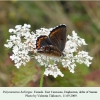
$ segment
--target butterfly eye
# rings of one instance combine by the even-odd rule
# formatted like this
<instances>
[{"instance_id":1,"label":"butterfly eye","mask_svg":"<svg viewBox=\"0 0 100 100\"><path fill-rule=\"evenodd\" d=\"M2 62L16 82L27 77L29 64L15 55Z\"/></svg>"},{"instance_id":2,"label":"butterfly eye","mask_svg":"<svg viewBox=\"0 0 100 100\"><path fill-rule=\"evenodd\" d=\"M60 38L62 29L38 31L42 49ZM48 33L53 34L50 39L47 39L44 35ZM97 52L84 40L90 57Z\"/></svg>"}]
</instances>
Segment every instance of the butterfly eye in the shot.
<instances>
[{"instance_id":1,"label":"butterfly eye","mask_svg":"<svg viewBox=\"0 0 100 100\"><path fill-rule=\"evenodd\" d=\"M46 50L49 51L52 49L50 47L46 47Z\"/></svg>"},{"instance_id":2,"label":"butterfly eye","mask_svg":"<svg viewBox=\"0 0 100 100\"><path fill-rule=\"evenodd\" d=\"M43 47L44 51L48 50L50 48L46 47Z\"/></svg>"}]
</instances>

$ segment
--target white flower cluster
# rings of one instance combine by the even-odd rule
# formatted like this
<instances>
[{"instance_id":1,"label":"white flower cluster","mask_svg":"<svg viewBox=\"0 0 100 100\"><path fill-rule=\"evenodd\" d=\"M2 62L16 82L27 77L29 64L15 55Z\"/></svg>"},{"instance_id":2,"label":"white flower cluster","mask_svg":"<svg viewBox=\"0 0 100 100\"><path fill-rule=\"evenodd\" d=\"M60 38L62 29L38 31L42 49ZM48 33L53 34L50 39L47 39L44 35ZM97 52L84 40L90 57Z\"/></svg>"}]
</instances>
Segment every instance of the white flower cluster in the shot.
<instances>
[{"instance_id":1,"label":"white flower cluster","mask_svg":"<svg viewBox=\"0 0 100 100\"><path fill-rule=\"evenodd\" d=\"M32 48L35 48L35 44L36 38L33 32L32 34L30 31L30 25L24 24L24 26L20 25L16 25L15 28L16 29L9 29L10 34L11 32L10 38L11 39L7 40L8 44L3 45L8 48L12 48L12 52L13 52L12 56L9 57L14 61L16 67L19 68L22 64L25 65L27 61L28 63L30 60L29 52L35 50Z\"/></svg>"},{"instance_id":2,"label":"white flower cluster","mask_svg":"<svg viewBox=\"0 0 100 100\"><path fill-rule=\"evenodd\" d=\"M88 54L88 52L82 51L76 51L79 49L77 48L83 45L87 45L84 40L85 39L83 39L76 35L78 34L74 32L76 31L72 31L72 36L67 35L69 36L67 36L68 41L66 43L65 50L64 51L66 55L62 60L62 63L63 67L66 67L64 68L69 67L67 68L71 71L70 72L74 73L74 69L76 65L75 62L77 62L81 64L83 63L87 65L88 67L91 63L92 62L88 62L94 58L92 56L91 58ZM77 55L74 54L75 52L76 54Z\"/></svg>"},{"instance_id":3,"label":"white flower cluster","mask_svg":"<svg viewBox=\"0 0 100 100\"><path fill-rule=\"evenodd\" d=\"M44 75L49 76L47 75L51 75L55 77L56 78L59 74L62 78L64 76L58 67L57 62L61 62L64 68L65 68L69 67L67 68L71 71L70 72L74 73L74 69L76 65L75 62L77 62L81 64L83 63L87 65L88 67L91 63L90 60L94 59L88 55L88 52L82 51L77 52L78 47L82 46L83 45L87 45L84 40L77 36L77 32L76 34L75 31L72 31L72 36L69 36L68 34L66 44L64 51L65 56L63 57L55 58L57 57L52 57L40 54L37 54L36 49L36 41L38 36L42 35L46 35L48 36L50 32L53 28L48 29L44 28L37 29L35 33L34 32L30 32L30 25L24 24L24 26L20 25L15 26L15 29L9 29L10 34L11 32L10 38L11 39L7 40L8 44L3 45L8 48L12 48L12 52L13 52L12 56L9 57L14 61L16 67L18 68L22 65L25 65L27 61L28 63L32 57L32 56L28 54L31 52L33 52L34 56L33 56L40 64L40 65L45 67L45 70ZM76 54L76 55L74 54L75 52Z\"/></svg>"}]
</instances>

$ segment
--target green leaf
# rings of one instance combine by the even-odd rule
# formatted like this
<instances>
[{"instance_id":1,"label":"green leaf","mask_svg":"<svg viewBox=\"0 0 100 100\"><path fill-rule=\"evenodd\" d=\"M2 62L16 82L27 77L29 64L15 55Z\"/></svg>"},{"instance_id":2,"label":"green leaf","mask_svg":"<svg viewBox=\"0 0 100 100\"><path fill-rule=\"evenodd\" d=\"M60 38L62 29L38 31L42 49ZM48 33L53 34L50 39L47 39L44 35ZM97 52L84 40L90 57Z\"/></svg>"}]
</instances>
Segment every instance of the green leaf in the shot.
<instances>
[{"instance_id":1,"label":"green leaf","mask_svg":"<svg viewBox=\"0 0 100 100\"><path fill-rule=\"evenodd\" d=\"M27 84L31 81L33 81L33 83L37 81L39 81L37 80L41 77L39 77L41 73L41 72L38 67L38 69L37 69L35 64L33 63L35 62L29 62L26 66L22 66L18 69L15 71L13 71L11 80L9 85L12 86L27 86Z\"/></svg>"}]
</instances>

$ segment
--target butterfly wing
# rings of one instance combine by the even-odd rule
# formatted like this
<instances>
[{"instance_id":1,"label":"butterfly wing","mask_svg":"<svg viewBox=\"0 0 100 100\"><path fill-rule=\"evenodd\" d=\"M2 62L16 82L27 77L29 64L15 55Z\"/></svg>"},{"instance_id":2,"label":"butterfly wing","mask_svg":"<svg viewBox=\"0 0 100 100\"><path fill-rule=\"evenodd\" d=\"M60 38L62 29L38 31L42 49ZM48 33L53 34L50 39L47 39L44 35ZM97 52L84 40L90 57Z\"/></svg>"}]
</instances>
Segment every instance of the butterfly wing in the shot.
<instances>
[{"instance_id":1,"label":"butterfly wing","mask_svg":"<svg viewBox=\"0 0 100 100\"><path fill-rule=\"evenodd\" d=\"M62 54L60 50L50 42L50 39L46 36L41 36L37 38L36 45L37 51L38 53L45 54L47 56L53 56L60 57Z\"/></svg>"},{"instance_id":2,"label":"butterfly wing","mask_svg":"<svg viewBox=\"0 0 100 100\"><path fill-rule=\"evenodd\" d=\"M53 45L52 44L46 35L45 35L38 37L36 41L36 48L39 50L41 47L49 45Z\"/></svg>"},{"instance_id":3,"label":"butterfly wing","mask_svg":"<svg viewBox=\"0 0 100 100\"><path fill-rule=\"evenodd\" d=\"M49 35L49 38L53 45L57 47L61 52L64 50L66 41L66 26L65 25L61 25L57 27L52 30Z\"/></svg>"}]
</instances>

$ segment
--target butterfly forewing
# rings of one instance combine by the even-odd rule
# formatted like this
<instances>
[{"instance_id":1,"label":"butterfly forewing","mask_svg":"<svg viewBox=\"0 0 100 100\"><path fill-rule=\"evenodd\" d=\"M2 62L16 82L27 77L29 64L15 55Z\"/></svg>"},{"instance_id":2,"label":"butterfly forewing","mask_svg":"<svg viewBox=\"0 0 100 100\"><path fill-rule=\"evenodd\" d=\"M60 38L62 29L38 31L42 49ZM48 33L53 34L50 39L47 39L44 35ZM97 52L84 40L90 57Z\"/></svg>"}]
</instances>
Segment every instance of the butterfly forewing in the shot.
<instances>
[{"instance_id":1,"label":"butterfly forewing","mask_svg":"<svg viewBox=\"0 0 100 100\"><path fill-rule=\"evenodd\" d=\"M49 33L49 38L53 45L55 46L62 52L64 49L66 41L66 26L65 25L61 25L52 30L50 34Z\"/></svg>"}]
</instances>

